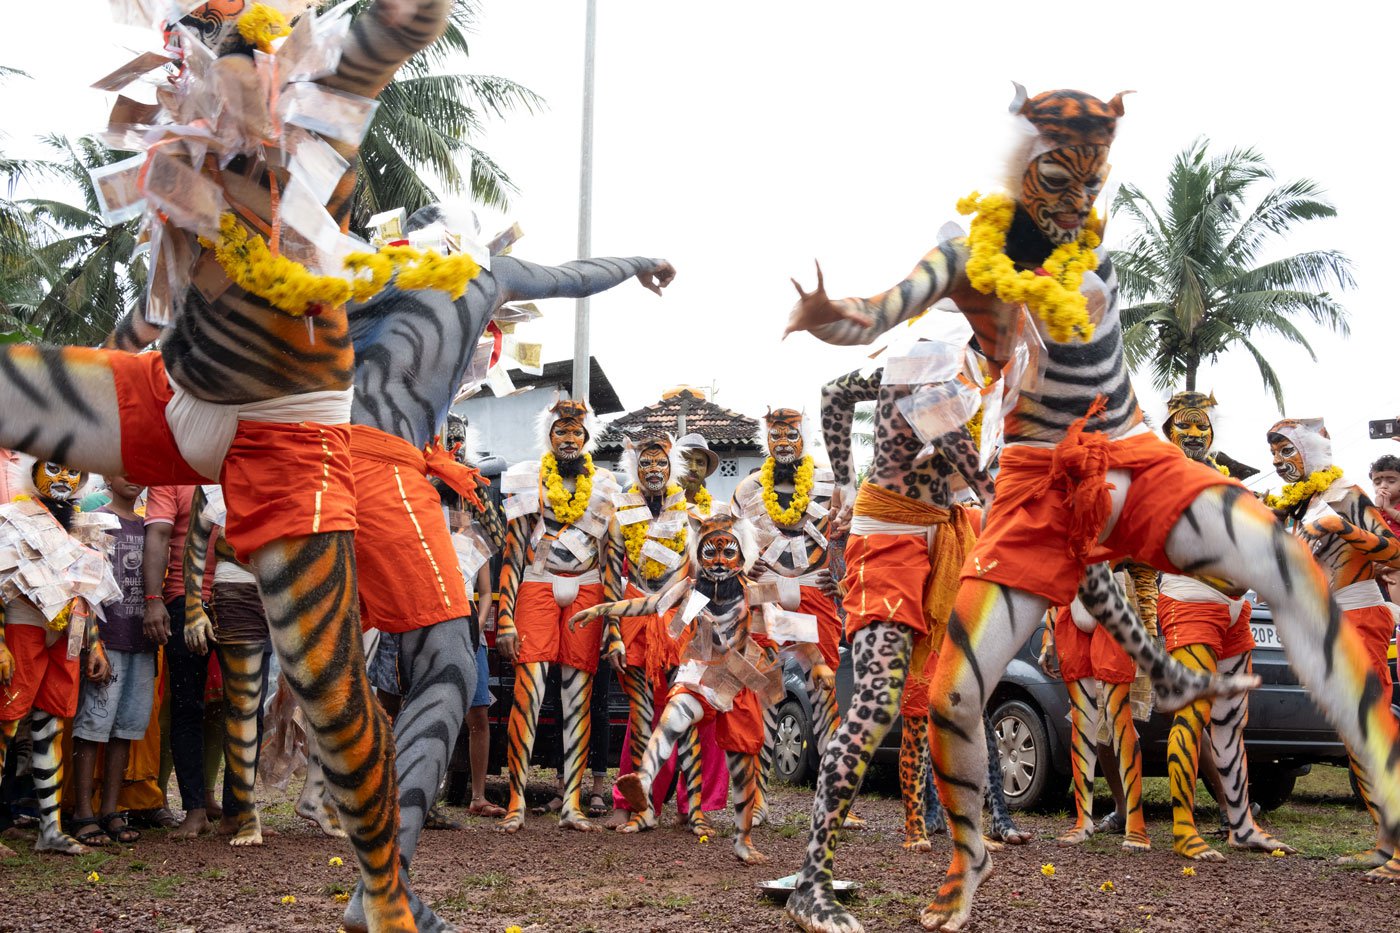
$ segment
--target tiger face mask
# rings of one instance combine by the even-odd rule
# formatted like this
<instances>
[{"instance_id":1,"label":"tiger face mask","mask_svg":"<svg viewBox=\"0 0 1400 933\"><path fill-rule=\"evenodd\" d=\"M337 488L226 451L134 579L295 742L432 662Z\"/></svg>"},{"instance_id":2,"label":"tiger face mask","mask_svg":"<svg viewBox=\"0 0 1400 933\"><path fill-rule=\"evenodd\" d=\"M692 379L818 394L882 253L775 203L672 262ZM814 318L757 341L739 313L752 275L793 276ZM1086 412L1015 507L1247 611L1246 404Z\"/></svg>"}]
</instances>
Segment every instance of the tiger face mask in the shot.
<instances>
[{"instance_id":1,"label":"tiger face mask","mask_svg":"<svg viewBox=\"0 0 1400 933\"><path fill-rule=\"evenodd\" d=\"M1074 242L1080 235L1097 198L1105 182L1108 169L1108 147L1104 145L1083 145L1054 149L1044 153L1029 164L1022 178L1020 204L1046 238L1056 245Z\"/></svg>"}]
</instances>

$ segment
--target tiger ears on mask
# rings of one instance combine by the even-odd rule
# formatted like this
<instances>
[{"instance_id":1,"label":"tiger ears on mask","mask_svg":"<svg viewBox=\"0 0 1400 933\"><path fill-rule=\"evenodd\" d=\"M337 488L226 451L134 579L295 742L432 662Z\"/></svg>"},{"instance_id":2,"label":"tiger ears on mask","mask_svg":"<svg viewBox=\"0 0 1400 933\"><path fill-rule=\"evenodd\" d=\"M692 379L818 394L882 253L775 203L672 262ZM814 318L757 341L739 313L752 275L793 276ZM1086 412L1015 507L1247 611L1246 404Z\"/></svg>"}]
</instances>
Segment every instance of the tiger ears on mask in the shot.
<instances>
[{"instance_id":1,"label":"tiger ears on mask","mask_svg":"<svg viewBox=\"0 0 1400 933\"><path fill-rule=\"evenodd\" d=\"M1008 109L1010 113L1028 116L1029 95L1025 87L1018 82L1013 81L1014 94L1013 99ZM1107 102L1107 109L1117 117L1123 116L1125 112L1123 100L1125 95L1136 93L1133 89L1119 92Z\"/></svg>"},{"instance_id":2,"label":"tiger ears on mask","mask_svg":"<svg viewBox=\"0 0 1400 933\"><path fill-rule=\"evenodd\" d=\"M1136 93L1133 89L1119 92L1107 102L1109 110L1116 116L1120 117L1124 115L1125 110L1122 98L1126 95Z\"/></svg>"}]
</instances>

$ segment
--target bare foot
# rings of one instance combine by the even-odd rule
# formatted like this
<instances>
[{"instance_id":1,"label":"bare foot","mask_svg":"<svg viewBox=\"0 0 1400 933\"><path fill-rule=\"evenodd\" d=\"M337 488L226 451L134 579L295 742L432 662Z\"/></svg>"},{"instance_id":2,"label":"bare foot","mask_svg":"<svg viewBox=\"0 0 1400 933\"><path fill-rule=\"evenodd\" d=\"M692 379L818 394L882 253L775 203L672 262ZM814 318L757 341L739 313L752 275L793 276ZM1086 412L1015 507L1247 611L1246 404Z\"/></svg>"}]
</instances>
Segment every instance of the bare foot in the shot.
<instances>
[{"instance_id":1,"label":"bare foot","mask_svg":"<svg viewBox=\"0 0 1400 933\"><path fill-rule=\"evenodd\" d=\"M1255 825L1241 835L1231 834L1228 841L1229 847L1235 849L1255 850L1269 852L1281 851L1286 855L1296 854L1297 850L1266 833Z\"/></svg>"},{"instance_id":2,"label":"bare foot","mask_svg":"<svg viewBox=\"0 0 1400 933\"><path fill-rule=\"evenodd\" d=\"M254 809L249 816L244 820L231 840L229 844L236 847L249 846L260 846L264 843L259 813Z\"/></svg>"},{"instance_id":3,"label":"bare foot","mask_svg":"<svg viewBox=\"0 0 1400 933\"><path fill-rule=\"evenodd\" d=\"M589 820L582 811L570 808L565 808L560 817L558 828L563 829L569 829L581 832L596 832L601 830L600 826Z\"/></svg>"},{"instance_id":4,"label":"bare foot","mask_svg":"<svg viewBox=\"0 0 1400 933\"><path fill-rule=\"evenodd\" d=\"M769 862L769 857L761 853L753 847L752 843L747 834L739 833L735 837L734 851L737 858L746 864L753 865Z\"/></svg>"},{"instance_id":5,"label":"bare foot","mask_svg":"<svg viewBox=\"0 0 1400 933\"><path fill-rule=\"evenodd\" d=\"M1224 855L1209 847L1205 841L1197 834L1186 836L1174 836L1173 851L1177 854L1192 860L1206 862L1222 862L1226 860Z\"/></svg>"},{"instance_id":6,"label":"bare foot","mask_svg":"<svg viewBox=\"0 0 1400 933\"><path fill-rule=\"evenodd\" d=\"M933 902L921 912L920 923L925 930L936 930L942 933L955 933L962 930L970 917L972 903L976 892L981 883L992 875L993 869L991 857L984 852L980 860L963 870L959 862L959 852L955 851L955 856L949 867L945 880ZM965 865L967 859L964 855L961 860Z\"/></svg>"},{"instance_id":7,"label":"bare foot","mask_svg":"<svg viewBox=\"0 0 1400 933\"><path fill-rule=\"evenodd\" d=\"M785 906L784 914L807 933L863 933L864 927L835 898L834 890L828 885L822 886L800 877Z\"/></svg>"},{"instance_id":8,"label":"bare foot","mask_svg":"<svg viewBox=\"0 0 1400 933\"><path fill-rule=\"evenodd\" d=\"M496 832L501 832L509 834L515 834L523 827L525 820L525 815L523 807L512 811L508 811L506 816L498 822L494 828Z\"/></svg>"},{"instance_id":9,"label":"bare foot","mask_svg":"<svg viewBox=\"0 0 1400 933\"><path fill-rule=\"evenodd\" d=\"M843 824L843 829L858 831L862 831L867 828L867 824L865 820L854 813L855 812L848 811Z\"/></svg>"},{"instance_id":10,"label":"bare foot","mask_svg":"<svg viewBox=\"0 0 1400 933\"><path fill-rule=\"evenodd\" d=\"M1393 882L1400 881L1400 854L1385 863L1367 872L1363 877L1367 880L1377 882Z\"/></svg>"},{"instance_id":11,"label":"bare foot","mask_svg":"<svg viewBox=\"0 0 1400 933\"><path fill-rule=\"evenodd\" d=\"M1379 848L1374 848L1365 852L1340 857L1336 860L1337 864L1372 868L1376 868L1384 865L1391 860L1394 854L1387 850Z\"/></svg>"},{"instance_id":12,"label":"bare foot","mask_svg":"<svg viewBox=\"0 0 1400 933\"><path fill-rule=\"evenodd\" d=\"M347 838L347 834L339 825L338 815L330 804L304 797L296 803L295 813L301 818L313 824L326 836L333 838Z\"/></svg>"},{"instance_id":13,"label":"bare foot","mask_svg":"<svg viewBox=\"0 0 1400 933\"><path fill-rule=\"evenodd\" d=\"M638 773L633 772L619 777L616 782L617 789L622 793L632 812L637 813L643 812L649 809L649 804L647 791L643 784L641 777Z\"/></svg>"},{"instance_id":14,"label":"bare foot","mask_svg":"<svg viewBox=\"0 0 1400 933\"><path fill-rule=\"evenodd\" d=\"M1078 824L1070 830L1056 838L1056 842L1061 845L1068 846L1081 844L1091 838L1095 831L1092 823L1086 820L1083 824Z\"/></svg>"},{"instance_id":15,"label":"bare foot","mask_svg":"<svg viewBox=\"0 0 1400 933\"><path fill-rule=\"evenodd\" d=\"M703 811L697 811L688 821L691 833L697 837L714 836L716 832Z\"/></svg>"},{"instance_id":16,"label":"bare foot","mask_svg":"<svg viewBox=\"0 0 1400 933\"><path fill-rule=\"evenodd\" d=\"M467 810L468 814L478 816L493 818L500 818L506 816L507 811L504 808L494 804L483 798L479 800L473 799Z\"/></svg>"},{"instance_id":17,"label":"bare foot","mask_svg":"<svg viewBox=\"0 0 1400 933\"><path fill-rule=\"evenodd\" d=\"M983 837L983 843L988 852L996 852L1002 850L1006 845L998 840L996 840L984 835Z\"/></svg>"},{"instance_id":18,"label":"bare foot","mask_svg":"<svg viewBox=\"0 0 1400 933\"><path fill-rule=\"evenodd\" d=\"M89 854L92 850L75 839L60 831L47 835L41 832L35 844L35 852L48 852L73 856Z\"/></svg>"},{"instance_id":19,"label":"bare foot","mask_svg":"<svg viewBox=\"0 0 1400 933\"><path fill-rule=\"evenodd\" d=\"M1134 832L1125 832L1124 838L1121 846L1124 850L1133 851L1150 851L1151 847L1150 839L1146 833L1133 831Z\"/></svg>"},{"instance_id":20,"label":"bare foot","mask_svg":"<svg viewBox=\"0 0 1400 933\"><path fill-rule=\"evenodd\" d=\"M212 827L207 819L205 810L197 809L187 812L184 819L178 827L170 832L170 836L174 838L187 839L212 832Z\"/></svg>"},{"instance_id":21,"label":"bare foot","mask_svg":"<svg viewBox=\"0 0 1400 933\"><path fill-rule=\"evenodd\" d=\"M993 818L990 837L1005 844L1015 846L1024 845L1034 839L1034 833L1019 829L1009 817L1004 821Z\"/></svg>"},{"instance_id":22,"label":"bare foot","mask_svg":"<svg viewBox=\"0 0 1400 933\"><path fill-rule=\"evenodd\" d=\"M626 834L633 834L656 827L656 817L649 811L635 813L624 823L616 828L616 832Z\"/></svg>"},{"instance_id":23,"label":"bare foot","mask_svg":"<svg viewBox=\"0 0 1400 933\"><path fill-rule=\"evenodd\" d=\"M902 848L908 851L920 853L925 853L930 852L932 847L929 838L925 837L906 838L901 844Z\"/></svg>"}]
</instances>

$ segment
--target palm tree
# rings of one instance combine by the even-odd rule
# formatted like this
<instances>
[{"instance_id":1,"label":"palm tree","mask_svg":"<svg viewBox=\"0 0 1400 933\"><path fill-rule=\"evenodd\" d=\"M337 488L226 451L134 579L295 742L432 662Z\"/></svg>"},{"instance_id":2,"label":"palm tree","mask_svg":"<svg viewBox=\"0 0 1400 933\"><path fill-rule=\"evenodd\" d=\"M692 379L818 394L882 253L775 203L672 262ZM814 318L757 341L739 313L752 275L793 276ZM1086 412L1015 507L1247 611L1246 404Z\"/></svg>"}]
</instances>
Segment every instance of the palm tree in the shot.
<instances>
[{"instance_id":1,"label":"palm tree","mask_svg":"<svg viewBox=\"0 0 1400 933\"><path fill-rule=\"evenodd\" d=\"M1125 349L1131 367L1149 366L1157 389L1194 388L1200 364L1214 361L1239 344L1253 357L1264 383L1283 412L1281 380L1254 341L1258 334L1274 334L1305 348L1315 361L1317 357L1295 321L1300 316L1344 336L1350 332L1345 309L1327 289L1354 286L1349 258L1335 250L1308 251L1266 261L1260 260L1294 225L1336 215L1318 183L1304 178L1272 187L1250 206L1249 197L1256 182L1274 180L1272 171L1254 148L1234 149L1221 156L1208 155L1208 140L1200 139L1177 155L1169 174L1166 199L1159 210L1136 185L1124 185L1114 200L1112 211L1126 213L1138 226L1122 250L1111 253L1126 302L1138 302L1122 310Z\"/></svg>"},{"instance_id":2,"label":"palm tree","mask_svg":"<svg viewBox=\"0 0 1400 933\"><path fill-rule=\"evenodd\" d=\"M0 199L0 343L31 339L34 335L15 314L36 303L41 284L34 272L34 266L31 261L34 239L33 223L23 204L14 199L15 188L20 181L34 174L38 167L34 162L13 157L0 151L0 185L4 186ZM0 65L0 81L13 77L29 77L25 72Z\"/></svg>"},{"instance_id":3,"label":"palm tree","mask_svg":"<svg viewBox=\"0 0 1400 933\"><path fill-rule=\"evenodd\" d=\"M459 0L453 5L446 32L438 41L411 59L379 96L380 105L359 151L360 170L351 224L361 231L371 214L402 206L409 214L439 199L439 194L425 175L432 173L448 195L469 191L476 201L503 209L516 189L509 177L491 158L468 140L480 132L485 114L500 117L519 107L532 113L544 103L533 91L499 76L438 73L456 57L468 54L467 36L477 17L475 0ZM460 160L470 155L470 178L464 177ZM355 13L368 6L370 0L361 0Z\"/></svg>"}]
</instances>

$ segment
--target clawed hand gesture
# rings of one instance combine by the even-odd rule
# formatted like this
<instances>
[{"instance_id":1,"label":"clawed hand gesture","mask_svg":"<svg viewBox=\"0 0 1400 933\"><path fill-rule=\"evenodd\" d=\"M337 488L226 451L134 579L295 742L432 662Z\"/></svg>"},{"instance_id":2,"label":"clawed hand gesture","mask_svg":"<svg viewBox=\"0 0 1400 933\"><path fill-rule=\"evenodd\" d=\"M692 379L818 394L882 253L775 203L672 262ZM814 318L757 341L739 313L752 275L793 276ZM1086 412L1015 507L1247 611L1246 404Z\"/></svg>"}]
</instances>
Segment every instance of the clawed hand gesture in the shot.
<instances>
[{"instance_id":1,"label":"clawed hand gesture","mask_svg":"<svg viewBox=\"0 0 1400 933\"><path fill-rule=\"evenodd\" d=\"M794 332L806 331L842 320L849 320L861 326L868 326L872 323L869 317L845 305L832 302L825 291L823 274L819 263L816 263L817 284L813 291L807 293L795 278L790 279L800 297L790 314L784 337Z\"/></svg>"},{"instance_id":2,"label":"clawed hand gesture","mask_svg":"<svg viewBox=\"0 0 1400 933\"><path fill-rule=\"evenodd\" d=\"M593 620L604 614L601 604L598 606L591 607L577 613L569 619L568 624L570 632L576 631L581 626L586 626Z\"/></svg>"},{"instance_id":3,"label":"clawed hand gesture","mask_svg":"<svg viewBox=\"0 0 1400 933\"><path fill-rule=\"evenodd\" d=\"M662 292L673 280L676 274L676 269L668 262L662 261L653 269L639 273L635 278L646 288L659 296Z\"/></svg>"}]
</instances>

